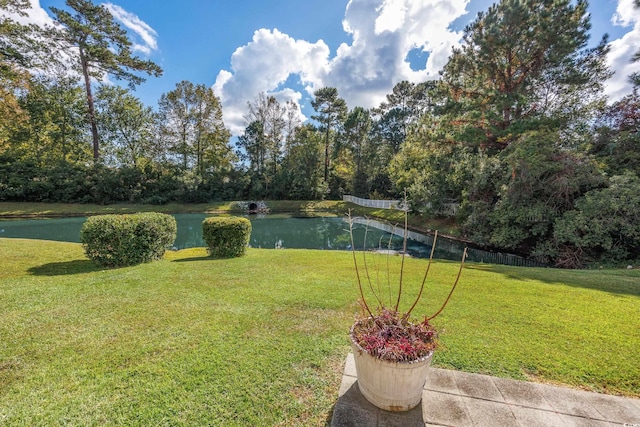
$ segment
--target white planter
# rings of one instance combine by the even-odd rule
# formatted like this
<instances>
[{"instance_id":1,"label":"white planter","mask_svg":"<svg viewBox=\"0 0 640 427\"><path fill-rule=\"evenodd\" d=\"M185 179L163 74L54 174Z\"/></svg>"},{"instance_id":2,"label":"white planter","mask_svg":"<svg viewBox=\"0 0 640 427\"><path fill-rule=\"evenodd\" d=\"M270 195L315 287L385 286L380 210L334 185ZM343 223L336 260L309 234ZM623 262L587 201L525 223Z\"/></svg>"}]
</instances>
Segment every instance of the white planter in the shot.
<instances>
[{"instance_id":1,"label":"white planter","mask_svg":"<svg viewBox=\"0 0 640 427\"><path fill-rule=\"evenodd\" d=\"M394 362L382 360L372 356L351 339L351 344L353 351L357 374L359 389L367 400L379 408L396 412L410 410L420 403L433 352L422 358L412 362Z\"/></svg>"}]
</instances>

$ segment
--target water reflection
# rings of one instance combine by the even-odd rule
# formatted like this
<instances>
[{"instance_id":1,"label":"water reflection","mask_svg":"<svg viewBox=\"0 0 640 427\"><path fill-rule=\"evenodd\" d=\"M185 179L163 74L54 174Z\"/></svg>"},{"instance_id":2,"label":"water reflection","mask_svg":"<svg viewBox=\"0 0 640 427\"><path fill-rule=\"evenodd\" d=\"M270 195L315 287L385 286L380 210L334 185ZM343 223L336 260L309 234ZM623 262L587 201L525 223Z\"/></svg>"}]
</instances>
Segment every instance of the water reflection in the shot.
<instances>
[{"instance_id":1,"label":"water reflection","mask_svg":"<svg viewBox=\"0 0 640 427\"><path fill-rule=\"evenodd\" d=\"M0 220L0 238L21 238L70 242L80 242L80 230L82 225L86 219L85 217L73 217L71 218L39 219L30 219Z\"/></svg>"},{"instance_id":2,"label":"water reflection","mask_svg":"<svg viewBox=\"0 0 640 427\"><path fill-rule=\"evenodd\" d=\"M347 250L351 248L348 221L342 217L309 217L280 214L247 215L252 224L250 246L256 248L280 249L289 248L332 250ZM0 220L0 237L21 238L75 242L80 242L80 230L86 218L82 217L66 218L11 220ZM176 214L177 228L177 237L173 247L177 249L206 246L202 236L202 223L205 218L212 215L198 214ZM389 246L389 232L370 225L368 229L361 221L354 225L354 239L357 249L385 249L402 250L402 238L394 235ZM430 246L413 239L409 241L408 252L415 256L420 256L429 252Z\"/></svg>"}]
</instances>

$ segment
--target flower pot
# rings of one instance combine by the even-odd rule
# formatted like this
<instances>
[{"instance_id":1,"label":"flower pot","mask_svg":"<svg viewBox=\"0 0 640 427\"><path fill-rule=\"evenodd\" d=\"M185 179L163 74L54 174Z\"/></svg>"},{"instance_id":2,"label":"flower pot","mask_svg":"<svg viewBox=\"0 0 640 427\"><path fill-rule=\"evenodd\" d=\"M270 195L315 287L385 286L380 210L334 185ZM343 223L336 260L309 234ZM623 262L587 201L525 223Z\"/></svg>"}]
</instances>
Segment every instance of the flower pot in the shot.
<instances>
[{"instance_id":1,"label":"flower pot","mask_svg":"<svg viewBox=\"0 0 640 427\"><path fill-rule=\"evenodd\" d=\"M357 374L359 388L364 397L375 406L385 410L397 412L410 410L420 403L433 353L411 362L395 362L383 360L372 356L358 345L351 336L351 344L353 351Z\"/></svg>"}]
</instances>

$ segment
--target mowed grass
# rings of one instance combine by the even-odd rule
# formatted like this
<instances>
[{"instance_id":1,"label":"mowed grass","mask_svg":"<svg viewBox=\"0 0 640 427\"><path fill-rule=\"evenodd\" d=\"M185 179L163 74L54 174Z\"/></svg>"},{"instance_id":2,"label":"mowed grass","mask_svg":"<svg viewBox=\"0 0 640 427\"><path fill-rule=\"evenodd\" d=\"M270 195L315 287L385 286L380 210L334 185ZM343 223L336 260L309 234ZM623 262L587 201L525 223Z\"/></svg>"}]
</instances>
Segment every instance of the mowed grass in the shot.
<instances>
[{"instance_id":1,"label":"mowed grass","mask_svg":"<svg viewBox=\"0 0 640 427\"><path fill-rule=\"evenodd\" d=\"M0 238L0 425L142 425L326 425L335 404L348 344L348 330L359 308L350 252L250 249L243 258L212 260L202 248L168 253L162 261L120 269L101 269L85 259L80 244ZM441 331L441 348L434 357L435 366L512 378L567 385L607 393L640 397L640 327L640 270L570 271L467 264L457 289L444 313L433 321ZM432 265L426 297L417 314L432 314L446 297L459 264L440 260ZM406 264L406 288L414 294L427 261L410 259ZM386 257L371 257L369 265L385 266Z\"/></svg>"}]
</instances>

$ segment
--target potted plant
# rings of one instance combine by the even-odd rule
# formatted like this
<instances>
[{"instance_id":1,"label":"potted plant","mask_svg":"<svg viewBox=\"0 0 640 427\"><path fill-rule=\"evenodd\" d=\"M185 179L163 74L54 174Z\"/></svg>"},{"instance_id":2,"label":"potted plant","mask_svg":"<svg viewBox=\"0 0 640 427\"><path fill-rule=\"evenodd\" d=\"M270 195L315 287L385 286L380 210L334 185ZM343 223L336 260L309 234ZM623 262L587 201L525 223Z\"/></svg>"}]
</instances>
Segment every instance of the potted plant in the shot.
<instances>
[{"instance_id":1,"label":"potted plant","mask_svg":"<svg viewBox=\"0 0 640 427\"><path fill-rule=\"evenodd\" d=\"M391 411L408 411L419 404L433 353L437 346L437 331L430 322L443 311L458 283L466 256L465 248L457 276L447 298L438 311L420 321L413 321L412 314L423 294L437 239L436 231L430 255L418 293L407 311L401 313L400 306L404 292L403 283L408 231L408 215L405 207L404 212L404 231L398 284L394 291L390 285L386 289L396 295L390 295L389 302L384 303L380 295L380 286L376 292L373 285L366 250L362 251L362 264L359 264L354 244L353 221L349 212L349 227L353 259L359 291L359 301L364 315L355 321L350 331L350 339L355 361L359 388L366 399L379 408ZM374 310L368 299L375 300L376 305ZM389 275L389 263L387 263L387 278ZM369 284L366 292L364 283Z\"/></svg>"}]
</instances>

